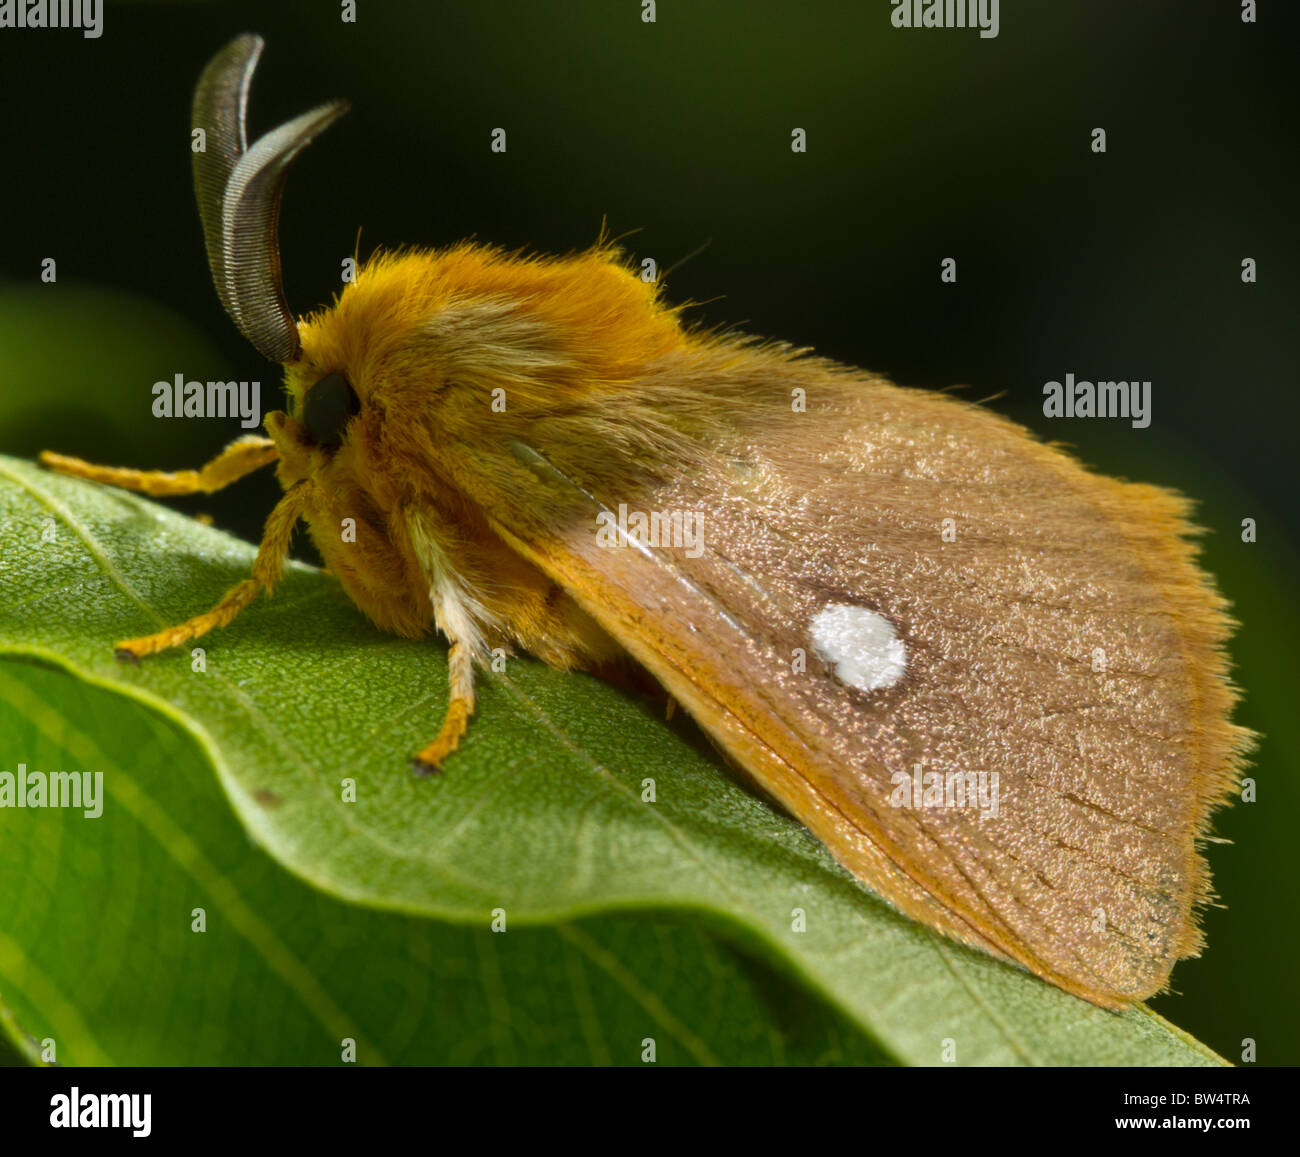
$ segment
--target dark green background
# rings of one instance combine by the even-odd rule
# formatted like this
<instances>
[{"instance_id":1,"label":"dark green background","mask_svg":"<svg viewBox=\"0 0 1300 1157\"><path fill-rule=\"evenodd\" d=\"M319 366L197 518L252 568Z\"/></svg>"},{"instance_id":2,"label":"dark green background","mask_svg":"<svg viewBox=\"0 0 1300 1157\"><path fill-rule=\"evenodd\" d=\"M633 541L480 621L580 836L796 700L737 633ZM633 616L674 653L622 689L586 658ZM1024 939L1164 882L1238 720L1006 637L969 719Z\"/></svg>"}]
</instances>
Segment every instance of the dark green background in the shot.
<instances>
[{"instance_id":1,"label":"dark green background","mask_svg":"<svg viewBox=\"0 0 1300 1157\"><path fill-rule=\"evenodd\" d=\"M891 29L888 3L664 2L648 27L635 0L576 3L360 3L358 24L341 25L333 3L108 4L101 40L70 31L0 32L0 222L0 450L30 456L46 446L121 465L196 466L240 431L232 420L154 420L150 387L160 377L263 378L265 406L274 405L273 374L221 313L207 272L190 186L188 123L191 86L211 52L237 31L259 31L269 42L252 96L253 134L329 97L348 96L354 111L304 155L285 194L282 246L291 306L303 312L330 298L361 227L361 246L446 243L465 237L561 252L591 243L604 219L634 253L668 266L710 241L668 280L672 298L705 301L691 316L789 340L921 387L959 384L1048 437L1068 441L1098 469L1179 488L1199 500L1208 561L1244 623L1233 648L1246 697L1238 719L1266 734L1257 756L1258 802L1224 814L1211 860L1226 908L1208 912L1209 952L1175 970L1177 990L1154 1007L1233 1060L1251 1036L1264 1063L1297 1062L1295 855L1297 736L1296 450L1295 4L1261 2L1259 25L1241 25L1238 1L1001 3L1001 35ZM1153 424L1140 431L1121 421L1048 422L1041 415L1041 384L1065 375L1152 380ZM254 540L277 491L268 473L217 497L179 502ZM958 258L958 285L939 284L939 260ZM58 260L57 285L38 282L42 258ZM1258 259L1259 284L1241 284L1240 261ZM1240 542L1243 517L1258 520L1259 543ZM488 134L506 127L509 152L492 154ZM793 127L807 129L808 154L790 153ZM1104 157L1088 148L1093 126L1109 133Z\"/></svg>"}]
</instances>

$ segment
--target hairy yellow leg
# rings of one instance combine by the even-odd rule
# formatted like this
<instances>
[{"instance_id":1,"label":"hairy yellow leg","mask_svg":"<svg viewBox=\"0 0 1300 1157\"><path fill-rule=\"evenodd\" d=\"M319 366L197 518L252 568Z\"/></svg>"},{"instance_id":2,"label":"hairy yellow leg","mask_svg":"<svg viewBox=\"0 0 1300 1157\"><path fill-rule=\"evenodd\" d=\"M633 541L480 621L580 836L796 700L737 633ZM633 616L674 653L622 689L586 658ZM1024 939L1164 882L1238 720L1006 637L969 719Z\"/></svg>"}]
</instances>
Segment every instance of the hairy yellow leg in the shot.
<instances>
[{"instance_id":1,"label":"hairy yellow leg","mask_svg":"<svg viewBox=\"0 0 1300 1157\"><path fill-rule=\"evenodd\" d=\"M440 772L442 761L455 750L466 731L475 706L473 656L469 646L454 640L449 651L450 701L438 736L410 762L417 773L428 775Z\"/></svg>"},{"instance_id":2,"label":"hairy yellow leg","mask_svg":"<svg viewBox=\"0 0 1300 1157\"><path fill-rule=\"evenodd\" d=\"M294 526L305 510L310 496L310 483L305 480L294 485L283 497L269 516L253 567L253 577L242 581L231 588L210 611L150 635L117 643L115 650L116 658L137 663L141 657L172 647L228 624L263 590L271 593L282 572Z\"/></svg>"},{"instance_id":3,"label":"hairy yellow leg","mask_svg":"<svg viewBox=\"0 0 1300 1157\"><path fill-rule=\"evenodd\" d=\"M199 470L186 470L174 472L150 471L100 466L48 451L42 452L39 459L42 464L55 471L154 496L178 495L215 492L279 457L279 452L270 439L257 435L247 435L236 440Z\"/></svg>"}]
</instances>

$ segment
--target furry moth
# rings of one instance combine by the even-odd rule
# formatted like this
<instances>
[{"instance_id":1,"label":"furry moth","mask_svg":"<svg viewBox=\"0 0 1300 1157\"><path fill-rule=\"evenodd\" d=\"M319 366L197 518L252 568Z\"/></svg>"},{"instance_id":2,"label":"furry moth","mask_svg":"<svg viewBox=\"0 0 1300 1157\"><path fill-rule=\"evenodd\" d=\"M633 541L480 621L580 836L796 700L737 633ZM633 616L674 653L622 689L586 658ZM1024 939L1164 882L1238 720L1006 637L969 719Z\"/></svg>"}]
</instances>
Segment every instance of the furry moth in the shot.
<instances>
[{"instance_id":1,"label":"furry moth","mask_svg":"<svg viewBox=\"0 0 1300 1157\"><path fill-rule=\"evenodd\" d=\"M214 283L228 315L261 353L284 366L287 407L199 470L167 473L105 468L46 453L51 468L155 495L212 492L272 462L285 493L269 516L253 571L206 614L117 648L132 661L224 626L280 576L294 526L303 519L330 570L378 628L410 637L440 631L449 641L451 697L441 728L414 763L431 771L455 750L473 712L475 671L496 647L526 651L561 669L642 668L748 773L806 825L854 875L911 917L1105 1007L1120 1007L1164 988L1174 963L1201 948L1195 910L1212 895L1201 848L1212 809L1228 801L1249 736L1228 720L1236 694L1227 677L1225 605L1195 560L1186 500L1165 490L1103 478L989 409L890 382L773 342L694 331L604 243L570 258L525 257L474 244L373 256L330 307L296 321L283 296L277 238L280 195L291 160L347 107L328 103L247 144L244 111L262 41L246 34L216 54L197 83L193 118L207 145L193 156L196 191ZM355 519L355 542L340 541L342 519Z\"/></svg>"}]
</instances>

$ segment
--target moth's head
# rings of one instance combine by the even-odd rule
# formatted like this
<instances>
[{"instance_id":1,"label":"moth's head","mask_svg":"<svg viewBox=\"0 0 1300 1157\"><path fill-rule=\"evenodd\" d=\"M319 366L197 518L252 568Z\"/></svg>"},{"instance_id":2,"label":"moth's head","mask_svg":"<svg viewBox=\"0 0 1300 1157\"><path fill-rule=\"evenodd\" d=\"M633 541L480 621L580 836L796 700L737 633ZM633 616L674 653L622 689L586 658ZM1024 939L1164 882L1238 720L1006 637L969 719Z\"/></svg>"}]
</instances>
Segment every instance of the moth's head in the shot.
<instances>
[{"instance_id":1,"label":"moth's head","mask_svg":"<svg viewBox=\"0 0 1300 1157\"><path fill-rule=\"evenodd\" d=\"M245 117L251 78L264 43L254 35L239 36L214 56L199 80L194 99L194 128L204 130L204 147L193 154L195 185L213 279L222 303L236 325L261 353L285 367L287 409L267 414L266 428L280 452L279 476L286 485L309 476L334 492L356 487L359 477L395 457L408 456L427 464L437 459L439 439L497 430L596 390L614 390L638 375L645 362L685 343L676 311L660 303L657 287L625 266L618 251L606 243L568 258L524 257L473 244L441 251L382 254L365 263L331 306L297 322L285 302L278 246L278 210L289 165L308 143L348 109L340 100L323 105L263 135L251 147L246 143ZM485 415L507 415L492 425Z\"/></svg>"}]
</instances>

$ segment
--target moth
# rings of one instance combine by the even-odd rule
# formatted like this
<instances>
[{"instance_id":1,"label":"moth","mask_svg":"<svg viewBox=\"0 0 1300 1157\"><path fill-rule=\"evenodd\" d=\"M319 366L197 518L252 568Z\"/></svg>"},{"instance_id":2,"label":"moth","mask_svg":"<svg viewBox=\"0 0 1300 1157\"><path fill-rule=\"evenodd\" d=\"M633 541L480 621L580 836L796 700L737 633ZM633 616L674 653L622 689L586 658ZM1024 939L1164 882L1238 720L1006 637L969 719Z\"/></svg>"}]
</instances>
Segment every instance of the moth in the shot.
<instances>
[{"instance_id":1,"label":"moth","mask_svg":"<svg viewBox=\"0 0 1300 1157\"><path fill-rule=\"evenodd\" d=\"M351 598L382 631L449 639L450 700L439 730L413 762L431 772L455 750L473 713L475 672L497 647L529 653L560 669L642 669L687 710L729 758L807 826L857 878L911 917L1105 1007L1118 1008L1163 989L1175 962L1201 949L1196 913L1212 896L1202 852L1210 814L1231 795L1250 735L1229 721L1237 693L1228 678L1226 605L1196 561L1187 500L1166 490L1103 477L984 406L905 387L781 343L693 328L604 241L572 257L523 256L476 244L376 254L328 307L296 321L285 302L278 249L279 200L290 162L347 107L329 102L247 144L245 110L262 40L244 34L215 55L198 81L192 116L206 143L192 160L213 282L226 312L261 354L283 365L287 405L199 470L170 473L103 468L47 452L42 461L57 470L154 495L213 492L272 462L285 492L270 514L252 572L208 612L155 634L117 644L118 657L135 661L225 625L278 579L299 520Z\"/></svg>"}]
</instances>

